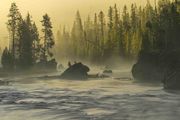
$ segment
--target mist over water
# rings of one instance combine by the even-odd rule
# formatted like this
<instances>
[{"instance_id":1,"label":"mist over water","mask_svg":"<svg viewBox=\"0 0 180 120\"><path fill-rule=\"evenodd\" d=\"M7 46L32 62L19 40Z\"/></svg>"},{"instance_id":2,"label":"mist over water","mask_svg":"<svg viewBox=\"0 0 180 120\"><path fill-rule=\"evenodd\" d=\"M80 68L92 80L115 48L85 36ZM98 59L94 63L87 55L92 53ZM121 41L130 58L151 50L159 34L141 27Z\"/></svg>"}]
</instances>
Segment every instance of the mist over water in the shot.
<instances>
[{"instance_id":1,"label":"mist over water","mask_svg":"<svg viewBox=\"0 0 180 120\"><path fill-rule=\"evenodd\" d=\"M170 91L164 90L161 82L141 82L132 78L132 66L136 61L132 60L134 56L125 55L129 61L125 58L123 59L119 56L119 52L112 55L103 56L100 54L91 58L80 53L81 57L77 57L82 49L78 50L77 56L66 55L69 51L56 50L58 46L55 46L54 55L56 57L48 62L45 51L45 56L43 60L39 57L35 61L30 61L33 65L21 70L18 69L18 65L31 65L29 64L20 64L19 60L12 59L8 52L5 54L6 60L10 60L10 67L9 69L4 68L0 69L0 120L178 120L180 117L180 91ZM146 0L38 0L34 1L26 0L14 0L23 16L25 16L28 10L37 23L39 31L41 30L40 21L44 13L48 13L52 19L54 36L61 25L67 25L67 30L70 31L77 10L79 10L83 19L86 17L102 10L107 14L108 7L117 3L118 9L122 9L123 4L131 5L129 4L135 2L139 5L145 5ZM8 39L6 25L8 11L12 1L2 0L0 2L0 16L4 16L0 20L0 38L1 48L8 44ZM72 68L73 64L81 62L90 68L90 73L86 73L87 69L82 64L74 69L72 76L79 73L88 80L74 80L62 79L61 75L68 67ZM25 50L29 50L30 54L32 49L21 49L19 57L24 58L21 63L28 61L28 55ZM58 67L61 63L63 65L55 72L56 62L58 62ZM42 66L36 68L37 62L42 63ZM81 41L79 41L77 48L82 47ZM48 71L51 66L54 71ZM27 44L23 44L23 48L26 48ZM21 41L27 41L26 37ZM21 44L19 44L18 48L21 48ZM108 53L105 49L103 53ZM110 71L109 73L105 73L104 71ZM92 46L94 51L96 47ZM11 59L14 62L11 65ZM10 69L11 73L6 71ZM46 46L46 43L41 45ZM45 47L40 49L47 49ZM129 49L129 43L127 47ZM105 75L104 79L102 75Z\"/></svg>"},{"instance_id":2,"label":"mist over water","mask_svg":"<svg viewBox=\"0 0 180 120\"><path fill-rule=\"evenodd\" d=\"M47 74L36 75L25 77L10 77L5 79L12 82L6 85L0 85L0 112L1 120L12 120L10 119L19 120L85 120L93 120L91 119L100 120L141 120L152 120L156 119L161 120L177 120L180 116L180 103L179 105L180 96L179 92L167 92L163 90L161 84L140 83L126 78L131 78L130 68L124 69L122 66L122 69L115 69L113 74L111 78L103 79L89 79L85 81L77 80L48 79L45 78L41 79L37 76L43 76ZM91 68L91 73L96 73L101 71L101 67ZM61 73L54 73L50 75L58 75ZM122 78L120 79L114 79L116 78Z\"/></svg>"}]
</instances>

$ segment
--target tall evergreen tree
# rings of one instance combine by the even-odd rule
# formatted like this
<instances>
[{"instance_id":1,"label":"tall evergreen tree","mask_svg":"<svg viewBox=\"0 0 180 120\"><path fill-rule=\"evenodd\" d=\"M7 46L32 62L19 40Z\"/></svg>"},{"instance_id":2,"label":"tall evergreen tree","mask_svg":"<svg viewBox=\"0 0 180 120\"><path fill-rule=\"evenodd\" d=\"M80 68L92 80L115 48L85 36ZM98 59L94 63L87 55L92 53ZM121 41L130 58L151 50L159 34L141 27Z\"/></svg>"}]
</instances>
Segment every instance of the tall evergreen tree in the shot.
<instances>
[{"instance_id":1,"label":"tall evergreen tree","mask_svg":"<svg viewBox=\"0 0 180 120\"><path fill-rule=\"evenodd\" d=\"M42 53L41 60L46 62L48 59L49 58L53 57L53 54L51 50L53 47L55 43L53 34L52 29L52 24L50 20L50 16L49 18L48 14L46 14L43 16L43 20L41 21L43 28L42 30L43 34L43 46L41 50Z\"/></svg>"},{"instance_id":2,"label":"tall evergreen tree","mask_svg":"<svg viewBox=\"0 0 180 120\"><path fill-rule=\"evenodd\" d=\"M83 55L84 50L83 45L85 41L83 40L84 38L84 34L82 22L81 17L79 11L77 11L75 20L73 26L71 34L72 34L71 37L71 38L73 42L74 50L74 55L75 53L74 57L79 58L83 57L84 53Z\"/></svg>"},{"instance_id":3,"label":"tall evergreen tree","mask_svg":"<svg viewBox=\"0 0 180 120\"><path fill-rule=\"evenodd\" d=\"M114 14L113 18L114 16L113 21L113 46L114 48L113 49L114 55L119 55L119 49L120 45L119 47L120 41L120 33L121 35L120 31L121 27L120 29L120 18L119 14L116 3L114 6Z\"/></svg>"},{"instance_id":4,"label":"tall evergreen tree","mask_svg":"<svg viewBox=\"0 0 180 120\"><path fill-rule=\"evenodd\" d=\"M19 28L20 38L20 51L19 64L20 68L30 68L33 64L33 60L32 45L33 40L32 37L31 30L29 25L30 25L28 15L27 20L23 20L22 25L21 23Z\"/></svg>"},{"instance_id":5,"label":"tall evergreen tree","mask_svg":"<svg viewBox=\"0 0 180 120\"><path fill-rule=\"evenodd\" d=\"M103 11L100 11L99 15L98 15L100 27L100 42L101 52L101 56L104 56L104 49L105 45L106 31L106 27L105 14L104 15Z\"/></svg>"},{"instance_id":6,"label":"tall evergreen tree","mask_svg":"<svg viewBox=\"0 0 180 120\"><path fill-rule=\"evenodd\" d=\"M105 48L106 50L105 51L106 57L110 57L112 54L114 46L113 45L113 38L114 40L113 36L114 38L113 33L113 9L110 5L108 12L108 38L106 42Z\"/></svg>"},{"instance_id":7,"label":"tall evergreen tree","mask_svg":"<svg viewBox=\"0 0 180 120\"><path fill-rule=\"evenodd\" d=\"M35 23L35 21L32 25L32 30L31 31L33 43L32 42L32 47L33 59L33 63L36 63L40 58L40 53L41 47L39 35L38 29Z\"/></svg>"},{"instance_id":8,"label":"tall evergreen tree","mask_svg":"<svg viewBox=\"0 0 180 120\"><path fill-rule=\"evenodd\" d=\"M125 53L123 53L126 57L129 56L130 50L131 41L129 32L131 28L130 23L130 18L127 8L127 6L124 6L122 15L122 19L123 31L123 39L122 44L123 42L123 48L124 46L123 51Z\"/></svg>"},{"instance_id":9,"label":"tall evergreen tree","mask_svg":"<svg viewBox=\"0 0 180 120\"><path fill-rule=\"evenodd\" d=\"M94 29L93 22L90 17L88 14L88 16L84 23L84 39L86 42L85 47L86 49L85 50L86 56L89 60L92 56L92 53L93 55L91 48L92 50L92 46L94 46L95 42L94 44L92 40L94 40Z\"/></svg>"},{"instance_id":10,"label":"tall evergreen tree","mask_svg":"<svg viewBox=\"0 0 180 120\"><path fill-rule=\"evenodd\" d=\"M14 63L12 67L15 67L16 62L15 61L17 58L18 60L19 52L19 38L18 31L18 27L22 20L22 18L18 8L16 4L17 3L12 3L9 11L8 18L9 18L7 24L9 32L10 40L10 50L12 54Z\"/></svg>"},{"instance_id":11,"label":"tall evergreen tree","mask_svg":"<svg viewBox=\"0 0 180 120\"><path fill-rule=\"evenodd\" d=\"M5 51L3 51L1 59L1 63L2 65L4 70L12 70L13 62L12 54L10 52L6 46L4 50Z\"/></svg>"}]
</instances>

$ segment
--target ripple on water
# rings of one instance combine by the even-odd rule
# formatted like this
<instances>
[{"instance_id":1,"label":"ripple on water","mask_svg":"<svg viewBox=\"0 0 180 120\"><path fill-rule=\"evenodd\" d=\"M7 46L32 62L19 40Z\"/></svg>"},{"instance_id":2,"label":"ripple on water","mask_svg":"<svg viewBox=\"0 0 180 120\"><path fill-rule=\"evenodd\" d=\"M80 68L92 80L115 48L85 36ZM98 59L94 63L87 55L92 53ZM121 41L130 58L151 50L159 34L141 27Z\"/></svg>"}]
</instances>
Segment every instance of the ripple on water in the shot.
<instances>
[{"instance_id":1,"label":"ripple on water","mask_svg":"<svg viewBox=\"0 0 180 120\"><path fill-rule=\"evenodd\" d=\"M139 85L139 83L134 83L131 81L106 79L104 80L74 81L48 80L50 81L34 79L37 82L30 82L26 83L26 81L14 83L10 86L0 86L0 120L62 120L133 120L178 120L180 117L180 94L163 91L161 87L157 86Z\"/></svg>"},{"instance_id":2,"label":"ripple on water","mask_svg":"<svg viewBox=\"0 0 180 120\"><path fill-rule=\"evenodd\" d=\"M115 113L115 111L111 111L106 109L100 108L90 108L83 110L87 115L94 116L100 116L98 115L103 116L109 115Z\"/></svg>"}]
</instances>

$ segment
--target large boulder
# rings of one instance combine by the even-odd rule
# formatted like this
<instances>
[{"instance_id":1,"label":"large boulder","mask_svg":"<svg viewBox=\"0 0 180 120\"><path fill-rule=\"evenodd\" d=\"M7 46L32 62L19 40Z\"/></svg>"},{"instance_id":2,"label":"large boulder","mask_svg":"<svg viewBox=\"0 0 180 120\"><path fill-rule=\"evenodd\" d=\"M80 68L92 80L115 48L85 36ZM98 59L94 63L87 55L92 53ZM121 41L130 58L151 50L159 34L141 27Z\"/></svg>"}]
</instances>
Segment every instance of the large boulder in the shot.
<instances>
[{"instance_id":1,"label":"large boulder","mask_svg":"<svg viewBox=\"0 0 180 120\"><path fill-rule=\"evenodd\" d=\"M111 70L104 70L103 73L106 74L112 74L114 72Z\"/></svg>"},{"instance_id":2,"label":"large boulder","mask_svg":"<svg viewBox=\"0 0 180 120\"><path fill-rule=\"evenodd\" d=\"M136 64L133 66L132 71L133 77L138 80L143 80L152 82L153 81L159 81L163 82L165 90L166 89L180 89L180 52L176 51L155 52L146 52L142 51L139 56L139 58Z\"/></svg>"},{"instance_id":3,"label":"large boulder","mask_svg":"<svg viewBox=\"0 0 180 120\"><path fill-rule=\"evenodd\" d=\"M132 71L133 76L136 80L151 81L160 81L162 76L161 77L162 72L161 74L161 69L159 69L160 65L159 67L159 53L153 52L146 52L142 51L139 55L139 57L137 63L133 66Z\"/></svg>"},{"instance_id":4,"label":"large boulder","mask_svg":"<svg viewBox=\"0 0 180 120\"><path fill-rule=\"evenodd\" d=\"M163 59L166 67L164 72L164 76L163 80L164 88L167 89L180 89L180 52L176 51L172 51L174 52L170 52L166 53L166 54Z\"/></svg>"},{"instance_id":5,"label":"large boulder","mask_svg":"<svg viewBox=\"0 0 180 120\"><path fill-rule=\"evenodd\" d=\"M84 65L81 63L74 63L76 64L72 65L66 70L61 74L60 78L65 79L79 80L83 80L88 79L88 73L90 70L88 66Z\"/></svg>"}]
</instances>

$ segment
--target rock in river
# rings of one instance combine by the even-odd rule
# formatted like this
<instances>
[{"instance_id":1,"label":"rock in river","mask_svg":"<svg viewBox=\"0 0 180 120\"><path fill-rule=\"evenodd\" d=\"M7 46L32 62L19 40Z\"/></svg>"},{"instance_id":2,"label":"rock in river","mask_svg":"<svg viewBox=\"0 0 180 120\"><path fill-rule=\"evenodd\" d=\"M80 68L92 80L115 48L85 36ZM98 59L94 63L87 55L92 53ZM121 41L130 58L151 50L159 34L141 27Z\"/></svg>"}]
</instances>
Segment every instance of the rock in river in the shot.
<instances>
[{"instance_id":1,"label":"rock in river","mask_svg":"<svg viewBox=\"0 0 180 120\"><path fill-rule=\"evenodd\" d=\"M133 67L132 72L134 78L138 80L144 80L152 82L153 81L162 81L165 89L180 89L180 53L179 51L175 51L171 50L173 51L155 52L147 52L141 51L138 61Z\"/></svg>"},{"instance_id":2,"label":"rock in river","mask_svg":"<svg viewBox=\"0 0 180 120\"><path fill-rule=\"evenodd\" d=\"M88 72L90 71L89 67L81 63L76 63L73 65L69 66L69 68L62 73L60 77L63 79L68 79L77 80L81 80L88 79Z\"/></svg>"}]
</instances>

